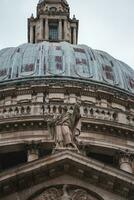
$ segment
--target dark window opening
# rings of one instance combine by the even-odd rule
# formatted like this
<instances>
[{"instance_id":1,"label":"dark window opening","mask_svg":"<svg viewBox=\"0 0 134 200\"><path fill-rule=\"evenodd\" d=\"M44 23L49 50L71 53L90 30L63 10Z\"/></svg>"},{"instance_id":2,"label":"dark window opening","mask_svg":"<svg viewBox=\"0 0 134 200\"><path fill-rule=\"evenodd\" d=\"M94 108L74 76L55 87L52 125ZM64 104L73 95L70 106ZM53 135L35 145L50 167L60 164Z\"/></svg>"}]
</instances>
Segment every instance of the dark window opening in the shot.
<instances>
[{"instance_id":1,"label":"dark window opening","mask_svg":"<svg viewBox=\"0 0 134 200\"><path fill-rule=\"evenodd\" d=\"M39 158L45 157L52 154L52 149L40 149L39 154Z\"/></svg>"},{"instance_id":2,"label":"dark window opening","mask_svg":"<svg viewBox=\"0 0 134 200\"><path fill-rule=\"evenodd\" d=\"M73 28L71 28L71 44L73 44Z\"/></svg>"},{"instance_id":3,"label":"dark window opening","mask_svg":"<svg viewBox=\"0 0 134 200\"><path fill-rule=\"evenodd\" d=\"M58 23L50 23L49 26L49 40L52 41L57 41L58 39Z\"/></svg>"},{"instance_id":4,"label":"dark window opening","mask_svg":"<svg viewBox=\"0 0 134 200\"><path fill-rule=\"evenodd\" d=\"M115 161L113 156L102 154L89 152L88 154L87 152L87 156L90 158L92 158L106 164L110 165L115 166Z\"/></svg>"},{"instance_id":5,"label":"dark window opening","mask_svg":"<svg viewBox=\"0 0 134 200\"><path fill-rule=\"evenodd\" d=\"M27 152L25 151L21 151L19 152L13 152L2 154L0 154L0 171L2 171L16 166L24 163L27 162Z\"/></svg>"},{"instance_id":6,"label":"dark window opening","mask_svg":"<svg viewBox=\"0 0 134 200\"><path fill-rule=\"evenodd\" d=\"M33 26L33 43L35 43L35 35L36 37L35 33L36 34L35 26Z\"/></svg>"},{"instance_id":7,"label":"dark window opening","mask_svg":"<svg viewBox=\"0 0 134 200\"><path fill-rule=\"evenodd\" d=\"M45 18L43 21L43 37L45 40L45 28L46 24L45 23Z\"/></svg>"},{"instance_id":8,"label":"dark window opening","mask_svg":"<svg viewBox=\"0 0 134 200\"><path fill-rule=\"evenodd\" d=\"M64 41L64 21L62 19L62 38Z\"/></svg>"}]
</instances>

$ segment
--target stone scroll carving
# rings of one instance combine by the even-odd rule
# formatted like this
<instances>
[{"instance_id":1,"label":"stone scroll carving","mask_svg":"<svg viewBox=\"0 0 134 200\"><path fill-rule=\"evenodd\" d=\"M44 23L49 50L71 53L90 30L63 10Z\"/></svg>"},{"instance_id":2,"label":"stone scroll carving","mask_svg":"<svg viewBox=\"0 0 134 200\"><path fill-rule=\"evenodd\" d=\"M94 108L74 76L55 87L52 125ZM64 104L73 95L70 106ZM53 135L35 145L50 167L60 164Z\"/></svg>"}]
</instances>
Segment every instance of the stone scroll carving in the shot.
<instances>
[{"instance_id":1,"label":"stone scroll carving","mask_svg":"<svg viewBox=\"0 0 134 200\"><path fill-rule=\"evenodd\" d=\"M60 198L60 192L55 188L49 188L51 189L47 189L46 191L36 198L33 199L35 200L59 200Z\"/></svg>"},{"instance_id":2,"label":"stone scroll carving","mask_svg":"<svg viewBox=\"0 0 134 200\"><path fill-rule=\"evenodd\" d=\"M65 107L62 114L52 119L49 119L49 132L53 135L54 135L56 147L56 149L65 148L72 148L77 149L76 142L76 135L77 137L80 133L80 122L79 124L80 116L80 107L77 103L74 107L74 109L72 112L67 110L67 108Z\"/></svg>"},{"instance_id":3,"label":"stone scroll carving","mask_svg":"<svg viewBox=\"0 0 134 200\"><path fill-rule=\"evenodd\" d=\"M32 200L98 200L97 198L90 195L86 190L79 188L75 187L71 188L71 186L63 185L65 186L58 187L60 188L54 187L47 189L41 194Z\"/></svg>"}]
</instances>

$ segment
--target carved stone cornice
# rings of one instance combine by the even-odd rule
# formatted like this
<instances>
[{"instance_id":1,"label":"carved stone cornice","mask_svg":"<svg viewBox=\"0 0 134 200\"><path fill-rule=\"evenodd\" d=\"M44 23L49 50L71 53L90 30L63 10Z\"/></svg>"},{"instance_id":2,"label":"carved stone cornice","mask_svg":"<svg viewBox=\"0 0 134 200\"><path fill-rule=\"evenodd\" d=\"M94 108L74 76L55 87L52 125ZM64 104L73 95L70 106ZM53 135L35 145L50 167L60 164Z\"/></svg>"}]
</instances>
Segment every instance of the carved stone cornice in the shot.
<instances>
[{"instance_id":1,"label":"carved stone cornice","mask_svg":"<svg viewBox=\"0 0 134 200\"><path fill-rule=\"evenodd\" d=\"M18 190L23 190L32 186L37 183L33 181L35 180L39 183L42 183L43 181L50 180L55 177L59 176L64 173L76 177L80 178L80 170L82 173L82 178L88 183L94 184L100 187L127 198L129 194L130 197L134 192L134 176L120 170L110 167L99 162L83 156L74 152L68 151L67 150L52 155L46 158L41 159L24 165L17 168L12 169L0 174L0 188L1 194L0 192L1 197L14 192ZM42 175L43 172L43 177ZM38 181L37 179L38 176Z\"/></svg>"},{"instance_id":2,"label":"carved stone cornice","mask_svg":"<svg viewBox=\"0 0 134 200\"><path fill-rule=\"evenodd\" d=\"M109 100L109 99L113 102L119 103L120 104L126 106L128 105L128 102L131 102L131 106L134 107L134 95L124 90L118 89L117 88L108 86L109 85L100 84L91 81L87 82L85 80L81 81L80 80L76 78L75 80L68 79L67 77L60 77L56 76L58 77L48 78L47 77L39 80L36 78L34 80L30 79L25 80L25 82L21 80L17 80L17 84L14 80L9 83L1 83L0 90L0 96L7 96L10 94L18 95L21 94L32 94L34 89L34 92L43 92L48 91L46 92L53 91L50 89L56 90L54 91L58 91L60 90L65 92L63 93L78 93L81 95L85 95L90 96L103 98ZM55 87L57 84L58 88Z\"/></svg>"},{"instance_id":3,"label":"carved stone cornice","mask_svg":"<svg viewBox=\"0 0 134 200\"><path fill-rule=\"evenodd\" d=\"M120 169L121 169L129 173L133 173L132 164L132 163L134 156L134 152L130 152L127 148L126 150L119 150L119 161Z\"/></svg>"},{"instance_id":4,"label":"carved stone cornice","mask_svg":"<svg viewBox=\"0 0 134 200\"><path fill-rule=\"evenodd\" d=\"M134 157L134 152L132 152L127 149L125 150L119 149L119 151L118 156L120 161L119 162L121 163L123 159L123 162L128 162L129 163L133 161Z\"/></svg>"},{"instance_id":5,"label":"carved stone cornice","mask_svg":"<svg viewBox=\"0 0 134 200\"><path fill-rule=\"evenodd\" d=\"M106 123L105 119L104 121L95 120L97 121L95 121L90 119L89 121L85 121L85 123L83 119L82 118L82 122L81 131L83 132L90 133L92 130L92 132L100 134L101 133L105 135L109 135L120 138L126 138L124 139L129 138L134 139L134 137L133 126L131 129L129 126L125 126L120 124L120 127L118 124L116 127L116 123Z\"/></svg>"},{"instance_id":6,"label":"carved stone cornice","mask_svg":"<svg viewBox=\"0 0 134 200\"><path fill-rule=\"evenodd\" d=\"M2 134L7 133L11 134L11 129L12 131L12 132L25 131L34 130L32 129L37 130L47 130L47 122L43 120L45 119L42 117L38 118L26 118L25 120L14 118L14 120L6 120L5 123L0 123L0 130Z\"/></svg>"}]
</instances>

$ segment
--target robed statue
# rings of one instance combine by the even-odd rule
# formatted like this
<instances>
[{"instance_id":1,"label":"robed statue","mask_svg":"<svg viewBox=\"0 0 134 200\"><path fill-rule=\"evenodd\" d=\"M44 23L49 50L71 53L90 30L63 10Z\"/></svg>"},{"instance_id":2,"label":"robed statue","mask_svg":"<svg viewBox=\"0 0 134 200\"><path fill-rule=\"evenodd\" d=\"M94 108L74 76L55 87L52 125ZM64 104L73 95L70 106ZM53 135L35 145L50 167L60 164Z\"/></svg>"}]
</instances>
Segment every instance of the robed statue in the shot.
<instances>
[{"instance_id":1,"label":"robed statue","mask_svg":"<svg viewBox=\"0 0 134 200\"><path fill-rule=\"evenodd\" d=\"M54 135L56 146L56 148L77 148L76 143L76 135L77 137L80 133L80 122L79 124L80 116L80 106L77 104L75 104L73 111L68 111L66 106L63 108L63 112L62 114L58 116L53 118L54 119L49 120L49 129L51 133L52 134Z\"/></svg>"}]
</instances>

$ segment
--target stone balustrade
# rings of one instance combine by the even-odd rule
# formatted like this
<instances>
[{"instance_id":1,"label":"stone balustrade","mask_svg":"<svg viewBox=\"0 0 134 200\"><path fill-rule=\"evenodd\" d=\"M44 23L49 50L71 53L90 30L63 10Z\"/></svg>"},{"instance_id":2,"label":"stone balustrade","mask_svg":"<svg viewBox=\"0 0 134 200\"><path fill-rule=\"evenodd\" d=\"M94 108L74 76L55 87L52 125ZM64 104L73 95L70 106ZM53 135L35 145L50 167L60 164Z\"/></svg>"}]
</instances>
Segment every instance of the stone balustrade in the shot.
<instances>
[{"instance_id":1,"label":"stone balustrade","mask_svg":"<svg viewBox=\"0 0 134 200\"><path fill-rule=\"evenodd\" d=\"M6 119L14 118L18 118L24 116L36 116L59 115L62 113L64 106L66 106L68 110L73 110L73 105L63 104L61 105L57 103L58 104L51 104L33 103L29 103L31 104L17 105L10 105L2 107L0 107L0 121ZM120 111L113 110L109 108L105 108L86 106L81 106L81 116L84 118L90 119L105 120L105 121L119 123L127 125L134 126L134 116L128 116L127 113Z\"/></svg>"},{"instance_id":2,"label":"stone balustrade","mask_svg":"<svg viewBox=\"0 0 134 200\"><path fill-rule=\"evenodd\" d=\"M101 119L102 120L115 121L117 122L119 120L118 115L118 113L109 109L96 107L83 107L83 116L91 118Z\"/></svg>"}]
</instances>

